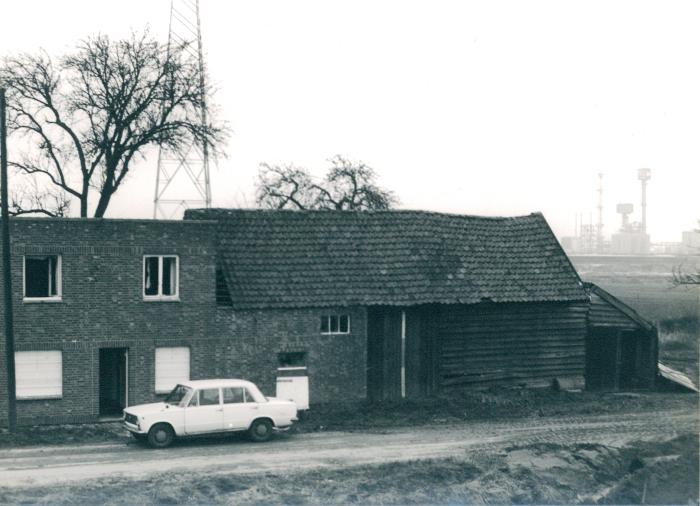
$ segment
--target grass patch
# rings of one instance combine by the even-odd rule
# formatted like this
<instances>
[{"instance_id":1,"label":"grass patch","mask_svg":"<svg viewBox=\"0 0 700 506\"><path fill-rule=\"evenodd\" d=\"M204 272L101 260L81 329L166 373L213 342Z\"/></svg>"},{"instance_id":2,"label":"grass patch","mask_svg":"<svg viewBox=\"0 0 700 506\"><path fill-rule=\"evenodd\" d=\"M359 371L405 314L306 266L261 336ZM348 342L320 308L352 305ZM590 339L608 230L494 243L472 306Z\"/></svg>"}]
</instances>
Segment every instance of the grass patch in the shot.
<instances>
[{"instance_id":1,"label":"grass patch","mask_svg":"<svg viewBox=\"0 0 700 506\"><path fill-rule=\"evenodd\" d=\"M0 447L48 445L61 444L65 445L78 444L90 444L126 442L130 437L120 422L107 422L105 423L71 424L28 426L20 426L15 433L10 433L7 428L0 428Z\"/></svg>"},{"instance_id":2,"label":"grass patch","mask_svg":"<svg viewBox=\"0 0 700 506\"><path fill-rule=\"evenodd\" d=\"M294 431L305 432L331 430L356 431L417 425L455 423L468 421L505 420L525 418L535 418L664 410L699 406L697 396L678 394L656 393L643 393L628 395L580 391L554 391L547 389L517 389L496 388L484 391L457 390L431 399L377 402L361 401L336 404L314 405L307 417L294 427Z\"/></svg>"},{"instance_id":3,"label":"grass patch","mask_svg":"<svg viewBox=\"0 0 700 506\"><path fill-rule=\"evenodd\" d=\"M686 374L698 385L700 380L700 331L698 318L682 318L671 320L665 320L659 323L659 360L665 364Z\"/></svg>"}]
</instances>

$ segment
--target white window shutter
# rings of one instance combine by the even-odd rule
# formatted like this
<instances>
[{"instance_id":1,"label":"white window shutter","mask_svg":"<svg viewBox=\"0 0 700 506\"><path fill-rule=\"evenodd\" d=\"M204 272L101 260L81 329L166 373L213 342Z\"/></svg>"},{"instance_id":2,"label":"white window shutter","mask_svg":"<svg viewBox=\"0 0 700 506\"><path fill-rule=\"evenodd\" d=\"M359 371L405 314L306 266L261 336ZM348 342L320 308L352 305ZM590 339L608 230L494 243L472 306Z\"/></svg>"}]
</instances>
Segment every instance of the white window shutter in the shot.
<instances>
[{"instance_id":1,"label":"white window shutter","mask_svg":"<svg viewBox=\"0 0 700 506\"><path fill-rule=\"evenodd\" d=\"M178 383L189 380L190 374L190 351L189 347L160 347L155 349L155 387L156 393L166 393L171 391Z\"/></svg>"},{"instance_id":2,"label":"white window shutter","mask_svg":"<svg viewBox=\"0 0 700 506\"><path fill-rule=\"evenodd\" d=\"M23 399L62 398L62 351L20 351L15 353L16 399Z\"/></svg>"}]
</instances>

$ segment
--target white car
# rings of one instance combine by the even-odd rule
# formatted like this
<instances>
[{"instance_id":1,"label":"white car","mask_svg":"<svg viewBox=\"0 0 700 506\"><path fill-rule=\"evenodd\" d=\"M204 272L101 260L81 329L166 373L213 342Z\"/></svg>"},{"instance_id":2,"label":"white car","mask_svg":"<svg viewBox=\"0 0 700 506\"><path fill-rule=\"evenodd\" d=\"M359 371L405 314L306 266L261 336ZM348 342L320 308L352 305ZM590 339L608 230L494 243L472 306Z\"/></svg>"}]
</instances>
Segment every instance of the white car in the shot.
<instances>
[{"instance_id":1,"label":"white car","mask_svg":"<svg viewBox=\"0 0 700 506\"><path fill-rule=\"evenodd\" d=\"M124 410L124 424L126 429L138 439L147 440L150 446L157 448L168 447L175 437L211 433L237 431L247 431L251 439L259 442L268 440L275 429L279 430L289 428L297 419L297 407L294 402L275 398L265 397L253 382L237 379L215 379L189 381L178 384L162 402L130 406Z\"/></svg>"}]
</instances>

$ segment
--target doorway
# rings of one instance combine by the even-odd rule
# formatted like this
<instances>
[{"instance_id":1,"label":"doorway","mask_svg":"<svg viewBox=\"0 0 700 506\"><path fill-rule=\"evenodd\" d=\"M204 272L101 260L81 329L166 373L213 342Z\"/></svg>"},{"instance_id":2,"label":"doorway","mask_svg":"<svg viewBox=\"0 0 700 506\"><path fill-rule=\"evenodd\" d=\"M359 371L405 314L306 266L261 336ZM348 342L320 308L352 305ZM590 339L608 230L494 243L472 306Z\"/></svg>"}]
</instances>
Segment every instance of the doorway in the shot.
<instances>
[{"instance_id":1,"label":"doorway","mask_svg":"<svg viewBox=\"0 0 700 506\"><path fill-rule=\"evenodd\" d=\"M99 412L100 416L110 416L121 415L122 411L128 404L128 348L104 348L99 350Z\"/></svg>"}]
</instances>

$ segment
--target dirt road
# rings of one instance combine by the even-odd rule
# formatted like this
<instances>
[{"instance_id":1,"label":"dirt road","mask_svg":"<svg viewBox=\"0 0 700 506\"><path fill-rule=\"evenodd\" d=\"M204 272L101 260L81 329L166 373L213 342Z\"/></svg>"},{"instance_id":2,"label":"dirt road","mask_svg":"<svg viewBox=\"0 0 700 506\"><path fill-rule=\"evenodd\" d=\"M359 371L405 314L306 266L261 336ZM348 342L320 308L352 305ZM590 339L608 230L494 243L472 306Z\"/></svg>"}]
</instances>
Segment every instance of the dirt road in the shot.
<instances>
[{"instance_id":1,"label":"dirt road","mask_svg":"<svg viewBox=\"0 0 700 506\"><path fill-rule=\"evenodd\" d=\"M363 464L456 456L482 449L496 450L506 446L536 442L571 443L599 443L619 447L632 440L666 440L683 433L698 433L698 415L691 408L659 413L644 413L566 418L532 419L499 423L467 423L456 425L409 428L367 433L333 432L281 435L267 444L255 444L236 438L185 440L166 450L155 451L134 443L23 448L0 450L0 486L13 487L65 483L118 475L137 478L163 472L259 473L272 471L279 472L316 468L334 468Z\"/></svg>"}]
</instances>

